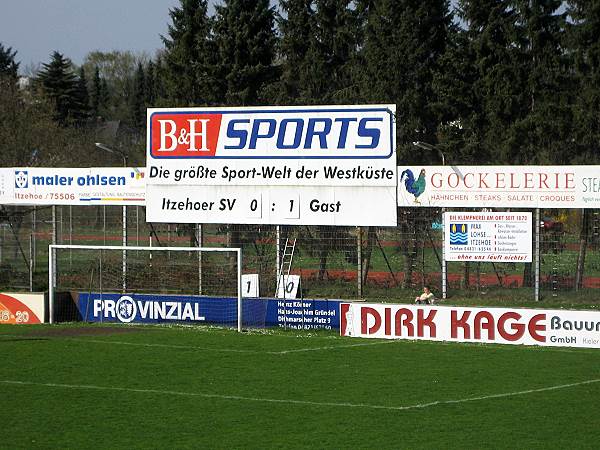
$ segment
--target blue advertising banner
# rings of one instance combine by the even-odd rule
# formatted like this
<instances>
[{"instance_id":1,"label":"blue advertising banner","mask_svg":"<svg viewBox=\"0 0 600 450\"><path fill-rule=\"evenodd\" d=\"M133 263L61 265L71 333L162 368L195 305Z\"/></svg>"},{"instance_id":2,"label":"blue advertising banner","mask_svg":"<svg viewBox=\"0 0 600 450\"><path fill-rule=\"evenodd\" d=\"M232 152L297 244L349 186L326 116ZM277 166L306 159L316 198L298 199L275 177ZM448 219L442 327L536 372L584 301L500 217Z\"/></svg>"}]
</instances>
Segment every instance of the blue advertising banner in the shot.
<instances>
[{"instance_id":1,"label":"blue advertising banner","mask_svg":"<svg viewBox=\"0 0 600 450\"><path fill-rule=\"evenodd\" d=\"M340 324L339 311L340 300L319 300L275 299L271 299L267 308L267 316L266 318L267 326L275 326L300 329L339 329Z\"/></svg>"},{"instance_id":2,"label":"blue advertising banner","mask_svg":"<svg viewBox=\"0 0 600 450\"><path fill-rule=\"evenodd\" d=\"M235 327L237 323L237 299L233 297L214 297L137 294L125 295L114 293L79 293L77 306L82 319L91 322L150 323L163 323L174 322L216 324ZM299 329L339 329L339 300L303 300L244 298L242 305L243 325L253 327L283 327Z\"/></svg>"}]
</instances>

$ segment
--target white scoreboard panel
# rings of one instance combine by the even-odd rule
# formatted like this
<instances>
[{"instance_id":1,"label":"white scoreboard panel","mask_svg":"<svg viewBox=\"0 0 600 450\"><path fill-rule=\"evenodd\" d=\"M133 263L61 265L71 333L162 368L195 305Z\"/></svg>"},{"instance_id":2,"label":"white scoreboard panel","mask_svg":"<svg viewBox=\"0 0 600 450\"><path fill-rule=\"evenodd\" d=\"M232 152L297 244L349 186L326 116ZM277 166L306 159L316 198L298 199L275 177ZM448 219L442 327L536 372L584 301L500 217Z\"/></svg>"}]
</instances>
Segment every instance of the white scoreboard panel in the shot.
<instances>
[{"instance_id":1,"label":"white scoreboard panel","mask_svg":"<svg viewBox=\"0 0 600 450\"><path fill-rule=\"evenodd\" d=\"M397 224L397 182L395 140L395 105L301 107L148 109L147 182L146 200L148 221L161 222L392 226Z\"/></svg>"}]
</instances>

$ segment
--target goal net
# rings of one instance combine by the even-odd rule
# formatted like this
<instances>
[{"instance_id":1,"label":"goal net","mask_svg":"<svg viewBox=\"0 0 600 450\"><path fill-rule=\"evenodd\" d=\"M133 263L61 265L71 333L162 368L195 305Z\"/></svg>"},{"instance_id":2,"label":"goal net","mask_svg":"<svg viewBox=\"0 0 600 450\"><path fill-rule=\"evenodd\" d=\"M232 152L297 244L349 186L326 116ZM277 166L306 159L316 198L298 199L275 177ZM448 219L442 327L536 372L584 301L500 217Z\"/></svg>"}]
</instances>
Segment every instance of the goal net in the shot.
<instances>
[{"instance_id":1,"label":"goal net","mask_svg":"<svg viewBox=\"0 0 600 450\"><path fill-rule=\"evenodd\" d=\"M179 323L206 324L242 328L264 327L266 311L266 301L258 299L243 299L241 288L241 248L84 246L80 245L49 245L49 312L51 321L74 320L64 312L71 309L79 320L98 322L131 323Z\"/></svg>"}]
</instances>

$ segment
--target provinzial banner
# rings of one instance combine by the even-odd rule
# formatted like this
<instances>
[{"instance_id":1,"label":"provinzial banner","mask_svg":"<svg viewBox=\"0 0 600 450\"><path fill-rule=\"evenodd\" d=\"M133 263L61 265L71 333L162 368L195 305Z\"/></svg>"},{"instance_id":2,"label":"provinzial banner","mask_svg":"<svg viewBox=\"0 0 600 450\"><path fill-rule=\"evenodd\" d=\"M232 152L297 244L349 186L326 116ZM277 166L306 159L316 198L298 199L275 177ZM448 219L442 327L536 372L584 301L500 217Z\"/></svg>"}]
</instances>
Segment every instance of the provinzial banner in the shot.
<instances>
[{"instance_id":1,"label":"provinzial banner","mask_svg":"<svg viewBox=\"0 0 600 450\"><path fill-rule=\"evenodd\" d=\"M409 167L399 166L398 171L398 205L409 207L436 207L521 208L600 208L600 166L413 166Z\"/></svg>"}]
</instances>

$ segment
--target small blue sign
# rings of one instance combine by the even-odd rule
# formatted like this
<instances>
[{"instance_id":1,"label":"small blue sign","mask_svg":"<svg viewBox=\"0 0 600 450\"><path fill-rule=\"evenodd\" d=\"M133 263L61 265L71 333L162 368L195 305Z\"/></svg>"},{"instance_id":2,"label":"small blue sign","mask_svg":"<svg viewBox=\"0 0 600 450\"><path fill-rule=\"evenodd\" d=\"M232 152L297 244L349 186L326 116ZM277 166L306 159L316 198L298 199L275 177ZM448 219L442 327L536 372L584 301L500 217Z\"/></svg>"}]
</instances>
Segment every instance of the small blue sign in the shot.
<instances>
[{"instance_id":1,"label":"small blue sign","mask_svg":"<svg viewBox=\"0 0 600 450\"><path fill-rule=\"evenodd\" d=\"M24 170L22 171L15 171L15 188L21 189L25 189L28 188L28 171Z\"/></svg>"},{"instance_id":2,"label":"small blue sign","mask_svg":"<svg viewBox=\"0 0 600 450\"><path fill-rule=\"evenodd\" d=\"M462 223L450 223L450 245L468 245L468 224Z\"/></svg>"}]
</instances>

